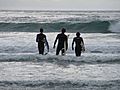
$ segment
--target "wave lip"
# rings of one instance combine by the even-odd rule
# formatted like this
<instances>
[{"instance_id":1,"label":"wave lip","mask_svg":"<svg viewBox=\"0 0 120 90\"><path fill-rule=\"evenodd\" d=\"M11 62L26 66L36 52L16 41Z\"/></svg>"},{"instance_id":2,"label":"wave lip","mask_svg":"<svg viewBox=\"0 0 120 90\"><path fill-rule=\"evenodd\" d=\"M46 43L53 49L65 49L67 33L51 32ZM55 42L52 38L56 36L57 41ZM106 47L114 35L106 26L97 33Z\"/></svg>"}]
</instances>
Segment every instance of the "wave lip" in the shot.
<instances>
[{"instance_id":1,"label":"wave lip","mask_svg":"<svg viewBox=\"0 0 120 90\"><path fill-rule=\"evenodd\" d=\"M110 24L109 29L110 31L120 33L120 21L114 21L116 22L111 22L111 26Z\"/></svg>"}]
</instances>

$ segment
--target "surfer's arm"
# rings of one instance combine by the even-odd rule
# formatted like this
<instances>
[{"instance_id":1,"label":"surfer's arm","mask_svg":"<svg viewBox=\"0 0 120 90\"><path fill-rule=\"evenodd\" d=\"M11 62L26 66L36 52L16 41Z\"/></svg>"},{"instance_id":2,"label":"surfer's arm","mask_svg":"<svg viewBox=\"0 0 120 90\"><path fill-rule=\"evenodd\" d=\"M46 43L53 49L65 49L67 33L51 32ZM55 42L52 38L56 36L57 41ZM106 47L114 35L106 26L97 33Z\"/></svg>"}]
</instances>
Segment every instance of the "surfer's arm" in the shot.
<instances>
[{"instance_id":1,"label":"surfer's arm","mask_svg":"<svg viewBox=\"0 0 120 90\"><path fill-rule=\"evenodd\" d=\"M56 43L58 38L58 34L55 40L53 48L55 48Z\"/></svg>"},{"instance_id":2,"label":"surfer's arm","mask_svg":"<svg viewBox=\"0 0 120 90\"><path fill-rule=\"evenodd\" d=\"M39 39L37 34L36 38L36 42L39 42Z\"/></svg>"},{"instance_id":3,"label":"surfer's arm","mask_svg":"<svg viewBox=\"0 0 120 90\"><path fill-rule=\"evenodd\" d=\"M66 42L66 51L68 48L68 39Z\"/></svg>"},{"instance_id":4,"label":"surfer's arm","mask_svg":"<svg viewBox=\"0 0 120 90\"><path fill-rule=\"evenodd\" d=\"M72 45L72 50L74 50L74 44L75 40L73 38Z\"/></svg>"},{"instance_id":5,"label":"surfer's arm","mask_svg":"<svg viewBox=\"0 0 120 90\"><path fill-rule=\"evenodd\" d=\"M84 42L82 37L81 40L84 46Z\"/></svg>"},{"instance_id":6,"label":"surfer's arm","mask_svg":"<svg viewBox=\"0 0 120 90\"><path fill-rule=\"evenodd\" d=\"M65 47L66 51L68 48L68 36L67 35L65 39L66 49Z\"/></svg>"}]
</instances>

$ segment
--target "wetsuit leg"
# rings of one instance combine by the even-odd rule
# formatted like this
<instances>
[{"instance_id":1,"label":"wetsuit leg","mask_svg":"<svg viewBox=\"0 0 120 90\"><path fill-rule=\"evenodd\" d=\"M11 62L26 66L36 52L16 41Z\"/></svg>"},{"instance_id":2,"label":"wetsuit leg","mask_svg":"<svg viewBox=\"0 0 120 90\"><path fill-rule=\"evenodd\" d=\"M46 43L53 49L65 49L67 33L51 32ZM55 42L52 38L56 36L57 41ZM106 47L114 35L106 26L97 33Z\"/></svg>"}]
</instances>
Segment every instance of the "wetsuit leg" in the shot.
<instances>
[{"instance_id":1,"label":"wetsuit leg","mask_svg":"<svg viewBox=\"0 0 120 90\"><path fill-rule=\"evenodd\" d=\"M44 44L42 44L38 43L38 46L39 54L42 54L43 56L44 52Z\"/></svg>"},{"instance_id":2,"label":"wetsuit leg","mask_svg":"<svg viewBox=\"0 0 120 90\"><path fill-rule=\"evenodd\" d=\"M81 56L81 47L75 47L75 52L76 56Z\"/></svg>"},{"instance_id":3,"label":"wetsuit leg","mask_svg":"<svg viewBox=\"0 0 120 90\"><path fill-rule=\"evenodd\" d=\"M56 55L59 55L59 53L62 48L59 46L58 46L56 51Z\"/></svg>"}]
</instances>

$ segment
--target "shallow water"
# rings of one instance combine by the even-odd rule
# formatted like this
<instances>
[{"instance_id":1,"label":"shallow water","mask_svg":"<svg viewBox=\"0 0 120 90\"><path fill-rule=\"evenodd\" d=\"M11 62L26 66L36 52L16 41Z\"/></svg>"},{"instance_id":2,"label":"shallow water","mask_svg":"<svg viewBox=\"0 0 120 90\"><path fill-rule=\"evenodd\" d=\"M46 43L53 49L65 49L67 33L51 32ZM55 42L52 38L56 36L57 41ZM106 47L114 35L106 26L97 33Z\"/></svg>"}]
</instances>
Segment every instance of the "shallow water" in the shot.
<instances>
[{"instance_id":1,"label":"shallow water","mask_svg":"<svg viewBox=\"0 0 120 90\"><path fill-rule=\"evenodd\" d=\"M120 35L116 33L103 34L101 33L82 33L82 37L84 38L86 50L82 55L81 57L77 57L75 56L74 51L71 50L71 46L72 40L76 33L67 33L67 35L69 34L69 47L66 56L60 56L62 55L56 56L55 54L55 50L52 48L53 46L54 39L58 33L44 33L48 36L47 37L50 47L50 51L47 55L43 55L43 56L38 54L37 45L35 41L36 35L38 33L14 32L1 32L0 35L0 89L3 90L119 90L120 88Z\"/></svg>"},{"instance_id":2,"label":"shallow water","mask_svg":"<svg viewBox=\"0 0 120 90\"><path fill-rule=\"evenodd\" d=\"M88 90L91 89L95 89L99 90L103 89L110 90L119 90L120 88L120 80L119 82L120 76L120 65L118 64L97 64L89 65L91 64L77 65L70 64L63 66L65 65L54 64L54 62L50 63L46 62L30 61L32 62L1 62L0 65L1 72L0 73L0 88L6 89L11 90L9 89L16 90L27 90L25 89L32 90L37 90L41 89L46 90L53 90L53 89L57 90L66 89L64 90L69 90L76 89L74 90L84 89Z\"/></svg>"}]
</instances>

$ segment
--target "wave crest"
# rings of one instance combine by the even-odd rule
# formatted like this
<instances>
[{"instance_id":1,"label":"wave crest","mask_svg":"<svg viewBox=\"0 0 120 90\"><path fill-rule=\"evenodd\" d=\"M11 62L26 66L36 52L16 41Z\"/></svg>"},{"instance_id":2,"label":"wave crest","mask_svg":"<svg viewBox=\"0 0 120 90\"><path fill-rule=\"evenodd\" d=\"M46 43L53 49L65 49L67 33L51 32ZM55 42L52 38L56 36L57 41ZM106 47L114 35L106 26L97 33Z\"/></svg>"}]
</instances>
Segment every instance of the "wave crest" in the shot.
<instances>
[{"instance_id":1,"label":"wave crest","mask_svg":"<svg viewBox=\"0 0 120 90\"><path fill-rule=\"evenodd\" d=\"M12 31L17 32L35 32L39 31L40 26L41 27L45 29L45 32L59 32L62 27L65 27L67 30L67 32L75 32L77 31L91 33L89 32L96 33L107 33L112 31L109 31L110 23L109 21L91 21L93 22L83 23L71 23L67 22L51 23L0 23L0 31L3 31L14 32Z\"/></svg>"}]
</instances>

